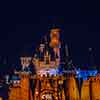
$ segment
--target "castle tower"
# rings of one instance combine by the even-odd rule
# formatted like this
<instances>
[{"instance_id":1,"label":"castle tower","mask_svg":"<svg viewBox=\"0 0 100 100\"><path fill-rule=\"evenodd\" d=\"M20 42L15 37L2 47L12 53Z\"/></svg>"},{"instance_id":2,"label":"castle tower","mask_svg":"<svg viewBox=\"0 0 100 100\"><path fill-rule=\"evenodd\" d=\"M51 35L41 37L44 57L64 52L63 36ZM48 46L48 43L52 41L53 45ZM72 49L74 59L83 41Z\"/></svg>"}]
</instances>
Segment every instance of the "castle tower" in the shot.
<instances>
[{"instance_id":1,"label":"castle tower","mask_svg":"<svg viewBox=\"0 0 100 100\"><path fill-rule=\"evenodd\" d=\"M74 76L73 75L69 75L68 77L67 75L67 81L66 79L67 83L67 85L66 88L67 86L66 91L66 99L71 100L80 100L79 93L76 81Z\"/></svg>"},{"instance_id":2,"label":"castle tower","mask_svg":"<svg viewBox=\"0 0 100 100\"><path fill-rule=\"evenodd\" d=\"M21 98L21 89L19 81L12 81L14 82L13 85L8 89L10 89L9 96L8 100L20 100Z\"/></svg>"},{"instance_id":3,"label":"castle tower","mask_svg":"<svg viewBox=\"0 0 100 100\"><path fill-rule=\"evenodd\" d=\"M81 94L81 100L91 100L90 97L90 88L89 84L90 86L90 81L88 80L84 80L82 85Z\"/></svg>"},{"instance_id":4,"label":"castle tower","mask_svg":"<svg viewBox=\"0 0 100 100\"><path fill-rule=\"evenodd\" d=\"M50 47L54 48L53 49L56 57L57 54L58 58L60 58L60 49L61 45L60 40L60 31L62 31L58 28L53 28L55 29L51 29L50 34L50 40L51 38L50 42L49 46L50 44Z\"/></svg>"},{"instance_id":5,"label":"castle tower","mask_svg":"<svg viewBox=\"0 0 100 100\"><path fill-rule=\"evenodd\" d=\"M11 84L9 88L10 92L9 90L9 100L16 100L21 99L21 93L22 95L21 90L21 83L20 76L19 78L17 74L16 74L14 75L13 75L10 81Z\"/></svg>"},{"instance_id":6,"label":"castle tower","mask_svg":"<svg viewBox=\"0 0 100 100\"><path fill-rule=\"evenodd\" d=\"M33 100L32 95L32 93L30 88L29 77L29 73L24 72L24 73L17 72L19 73L17 73L16 71L16 74L18 74L20 78L20 80L16 81L14 81L13 86L9 89L11 90L9 94L9 100Z\"/></svg>"},{"instance_id":7,"label":"castle tower","mask_svg":"<svg viewBox=\"0 0 100 100\"><path fill-rule=\"evenodd\" d=\"M32 96L30 88L29 78L29 76L30 78L29 73L25 73L25 72L21 74L20 73L21 81L21 100L31 100L32 99L31 96L32 98L31 94Z\"/></svg>"},{"instance_id":8,"label":"castle tower","mask_svg":"<svg viewBox=\"0 0 100 100\"><path fill-rule=\"evenodd\" d=\"M88 79L89 80L84 80L83 83L81 91L81 99L84 100L99 100L100 98L100 91L99 93L100 87L100 76L98 75L94 77L93 76Z\"/></svg>"},{"instance_id":9,"label":"castle tower","mask_svg":"<svg viewBox=\"0 0 100 100\"><path fill-rule=\"evenodd\" d=\"M99 100L100 98L100 75L95 76L97 77L92 77L90 78L91 90L90 94L91 96L91 100Z\"/></svg>"}]
</instances>

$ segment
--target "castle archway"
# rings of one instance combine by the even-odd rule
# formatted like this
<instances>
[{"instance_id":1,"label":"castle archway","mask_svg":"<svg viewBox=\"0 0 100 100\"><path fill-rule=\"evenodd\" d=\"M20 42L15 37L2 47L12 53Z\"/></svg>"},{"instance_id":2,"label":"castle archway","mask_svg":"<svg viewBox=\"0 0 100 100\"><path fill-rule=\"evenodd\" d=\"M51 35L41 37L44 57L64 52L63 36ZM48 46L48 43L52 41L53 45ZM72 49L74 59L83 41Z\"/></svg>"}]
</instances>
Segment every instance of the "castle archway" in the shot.
<instances>
[{"instance_id":1,"label":"castle archway","mask_svg":"<svg viewBox=\"0 0 100 100\"><path fill-rule=\"evenodd\" d=\"M40 96L40 100L55 100L56 97L55 92L56 91L50 90L43 90L45 91L41 91Z\"/></svg>"}]
</instances>

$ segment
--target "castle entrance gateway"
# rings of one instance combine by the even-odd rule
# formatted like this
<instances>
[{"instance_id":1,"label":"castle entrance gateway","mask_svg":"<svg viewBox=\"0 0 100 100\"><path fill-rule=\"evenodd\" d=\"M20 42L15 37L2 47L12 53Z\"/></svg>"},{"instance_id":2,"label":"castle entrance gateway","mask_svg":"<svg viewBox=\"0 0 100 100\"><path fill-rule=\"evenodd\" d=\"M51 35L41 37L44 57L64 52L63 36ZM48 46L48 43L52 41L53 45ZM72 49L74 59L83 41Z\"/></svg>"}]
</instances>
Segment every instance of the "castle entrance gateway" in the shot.
<instances>
[{"instance_id":1,"label":"castle entrance gateway","mask_svg":"<svg viewBox=\"0 0 100 100\"><path fill-rule=\"evenodd\" d=\"M36 76L32 79L36 79L36 85L35 94L36 94L34 98L38 98L40 100L63 100L61 99L65 100L64 93L64 88L62 88L64 79L64 77L60 76L52 76L54 77L50 76L43 76L43 77L36 75L38 76ZM36 100L38 99L33 99Z\"/></svg>"},{"instance_id":2,"label":"castle entrance gateway","mask_svg":"<svg viewBox=\"0 0 100 100\"><path fill-rule=\"evenodd\" d=\"M50 90L45 90L41 92L40 95L40 100L55 100L55 92Z\"/></svg>"}]
</instances>

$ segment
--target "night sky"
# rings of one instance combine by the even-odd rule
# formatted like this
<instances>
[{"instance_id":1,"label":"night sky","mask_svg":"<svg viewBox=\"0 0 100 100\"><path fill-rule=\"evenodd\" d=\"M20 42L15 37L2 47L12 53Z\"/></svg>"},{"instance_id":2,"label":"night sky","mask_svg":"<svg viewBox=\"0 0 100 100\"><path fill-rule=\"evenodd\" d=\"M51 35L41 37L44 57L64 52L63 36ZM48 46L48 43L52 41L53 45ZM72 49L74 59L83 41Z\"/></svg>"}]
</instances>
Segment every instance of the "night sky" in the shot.
<instances>
[{"instance_id":1,"label":"night sky","mask_svg":"<svg viewBox=\"0 0 100 100\"><path fill-rule=\"evenodd\" d=\"M84 2L76 1L72 2L71 1L64 3L57 2L46 3L45 1L45 5L43 2L37 3L39 2L31 3L23 2L11 4L9 5L4 3L4 6L2 7L1 14L1 21L0 26L1 24L0 31L0 62L2 63L5 58L9 64L15 64L17 59L18 61L18 57L24 54L32 55L36 46L40 41L40 40L43 36L43 35L47 34L50 28L54 25L59 26L63 31L62 36L65 42L67 43L70 50L70 55L72 56L73 62L73 63L78 64L87 64L88 62L88 57L89 55L88 48L93 48L93 52L95 56L95 64L99 65L100 63L99 59L100 55L100 44L99 46L100 40L100 23L99 8L98 3L90 2Z\"/></svg>"}]
</instances>

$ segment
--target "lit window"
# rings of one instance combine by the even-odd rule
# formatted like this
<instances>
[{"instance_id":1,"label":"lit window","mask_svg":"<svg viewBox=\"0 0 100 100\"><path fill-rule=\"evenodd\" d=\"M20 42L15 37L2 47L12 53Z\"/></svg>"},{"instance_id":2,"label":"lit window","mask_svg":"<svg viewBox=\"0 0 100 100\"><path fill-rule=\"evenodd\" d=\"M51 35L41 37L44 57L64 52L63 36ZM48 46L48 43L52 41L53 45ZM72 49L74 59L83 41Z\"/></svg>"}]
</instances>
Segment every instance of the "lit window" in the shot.
<instances>
[{"instance_id":1,"label":"lit window","mask_svg":"<svg viewBox=\"0 0 100 100\"><path fill-rule=\"evenodd\" d=\"M16 80L12 81L15 83L13 84L16 84Z\"/></svg>"}]
</instances>

